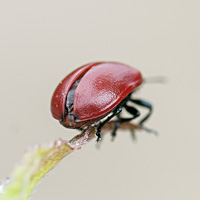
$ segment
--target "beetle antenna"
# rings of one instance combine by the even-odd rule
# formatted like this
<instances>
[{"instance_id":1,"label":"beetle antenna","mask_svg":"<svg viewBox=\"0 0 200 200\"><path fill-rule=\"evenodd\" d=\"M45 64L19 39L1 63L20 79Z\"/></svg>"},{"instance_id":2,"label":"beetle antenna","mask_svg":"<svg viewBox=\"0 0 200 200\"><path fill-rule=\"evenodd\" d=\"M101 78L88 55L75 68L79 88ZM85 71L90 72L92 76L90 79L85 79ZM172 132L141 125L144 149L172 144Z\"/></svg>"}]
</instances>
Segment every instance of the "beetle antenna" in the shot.
<instances>
[{"instance_id":1,"label":"beetle antenna","mask_svg":"<svg viewBox=\"0 0 200 200\"><path fill-rule=\"evenodd\" d=\"M168 81L167 80L166 76L154 76L150 77L146 77L143 79L143 83L146 83L144 84L149 83L157 83L164 84Z\"/></svg>"}]
</instances>

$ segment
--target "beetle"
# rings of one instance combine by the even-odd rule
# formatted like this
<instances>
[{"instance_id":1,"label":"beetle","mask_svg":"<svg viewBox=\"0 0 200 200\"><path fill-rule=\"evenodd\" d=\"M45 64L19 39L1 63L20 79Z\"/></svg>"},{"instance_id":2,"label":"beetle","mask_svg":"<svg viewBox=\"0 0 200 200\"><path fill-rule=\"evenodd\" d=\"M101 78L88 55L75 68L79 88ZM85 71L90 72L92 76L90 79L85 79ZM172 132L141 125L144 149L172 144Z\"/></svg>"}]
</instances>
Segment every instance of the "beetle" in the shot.
<instances>
[{"instance_id":1,"label":"beetle","mask_svg":"<svg viewBox=\"0 0 200 200\"><path fill-rule=\"evenodd\" d=\"M118 117L112 135L114 137L118 128L121 123L130 121L140 116L140 112L133 106L126 105L129 101L136 105L145 107L148 109L148 113L139 122L140 127L143 127L143 123L149 118L152 112L152 105L148 102L141 99L137 99L131 98L132 93L142 84L143 80L142 76L139 70L122 63L114 62L94 62L82 66L72 72L61 81L55 90L51 102L51 111L54 118L58 120L61 124L67 128L78 129L82 129L89 126L97 125L97 129L96 133L97 139L97 143L101 138L101 128L116 115ZM124 109L133 116L132 117L124 118L120 116L122 109Z\"/></svg>"}]
</instances>

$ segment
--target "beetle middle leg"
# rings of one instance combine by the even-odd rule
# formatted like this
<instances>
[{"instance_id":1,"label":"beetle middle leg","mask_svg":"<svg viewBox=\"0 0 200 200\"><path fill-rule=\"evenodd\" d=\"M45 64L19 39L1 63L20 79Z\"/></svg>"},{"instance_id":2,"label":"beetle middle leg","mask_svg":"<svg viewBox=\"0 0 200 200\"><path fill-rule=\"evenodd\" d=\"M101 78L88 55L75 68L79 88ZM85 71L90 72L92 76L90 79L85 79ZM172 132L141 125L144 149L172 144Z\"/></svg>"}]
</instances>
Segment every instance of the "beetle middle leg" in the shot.
<instances>
[{"instance_id":1,"label":"beetle middle leg","mask_svg":"<svg viewBox=\"0 0 200 200\"><path fill-rule=\"evenodd\" d=\"M108 118L107 116L107 119L100 123L100 124L97 128L96 137L97 135L97 141L98 143L101 138L101 128L109 121L114 117L119 114L122 110L122 108L120 105L119 108L118 106Z\"/></svg>"},{"instance_id":2,"label":"beetle middle leg","mask_svg":"<svg viewBox=\"0 0 200 200\"><path fill-rule=\"evenodd\" d=\"M120 121L116 121L115 124L115 126L114 131L113 129L111 136L112 134L112 138L113 140L116 135L116 132L120 125Z\"/></svg>"},{"instance_id":3,"label":"beetle middle leg","mask_svg":"<svg viewBox=\"0 0 200 200\"><path fill-rule=\"evenodd\" d=\"M140 116L140 112L135 108L127 105L126 104L123 106L127 111L128 112L133 115L133 117L127 118L121 118L118 114L118 120L115 124L115 127L112 133L112 135L113 139L116 135L116 132L119 127L121 123L128 122Z\"/></svg>"}]
</instances>

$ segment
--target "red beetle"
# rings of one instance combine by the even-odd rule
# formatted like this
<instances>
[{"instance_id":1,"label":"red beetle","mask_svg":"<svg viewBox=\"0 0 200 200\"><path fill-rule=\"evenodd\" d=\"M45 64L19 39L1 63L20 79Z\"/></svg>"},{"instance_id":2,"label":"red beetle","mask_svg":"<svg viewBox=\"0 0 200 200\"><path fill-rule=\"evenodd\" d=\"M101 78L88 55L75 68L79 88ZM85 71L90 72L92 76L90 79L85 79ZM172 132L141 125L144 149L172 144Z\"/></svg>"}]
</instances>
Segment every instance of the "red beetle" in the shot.
<instances>
[{"instance_id":1,"label":"red beetle","mask_svg":"<svg viewBox=\"0 0 200 200\"><path fill-rule=\"evenodd\" d=\"M148 108L149 110L148 114L140 121L140 127L148 119L151 114L152 110L151 104L143 100L137 99L131 99L131 95L136 88L142 84L142 75L138 70L127 65L115 62L97 62L93 63L87 64L73 71L62 80L54 92L51 103L51 110L53 117L60 121L61 124L67 128L80 129L96 124L97 126L97 142L101 137L101 130L102 126L115 116L117 116L118 120L113 131L112 135L116 136L116 131L120 124L134 119L140 115L140 112L132 106L128 106L126 102L130 101L135 104ZM123 107L133 116L129 118L123 118L119 115Z\"/></svg>"}]
</instances>

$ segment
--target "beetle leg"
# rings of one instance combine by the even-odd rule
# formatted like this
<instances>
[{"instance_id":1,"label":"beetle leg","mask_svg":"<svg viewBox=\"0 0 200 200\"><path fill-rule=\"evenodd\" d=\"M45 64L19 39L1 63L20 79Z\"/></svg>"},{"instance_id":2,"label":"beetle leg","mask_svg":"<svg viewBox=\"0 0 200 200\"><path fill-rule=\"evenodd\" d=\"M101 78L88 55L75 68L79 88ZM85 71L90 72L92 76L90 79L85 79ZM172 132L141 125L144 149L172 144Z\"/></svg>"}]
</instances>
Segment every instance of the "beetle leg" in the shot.
<instances>
[{"instance_id":1,"label":"beetle leg","mask_svg":"<svg viewBox=\"0 0 200 200\"><path fill-rule=\"evenodd\" d=\"M128 112L134 116L130 118L123 118L119 120L122 122L126 122L134 119L140 116L140 113L136 108L126 105L124 106L127 111Z\"/></svg>"},{"instance_id":2,"label":"beetle leg","mask_svg":"<svg viewBox=\"0 0 200 200\"><path fill-rule=\"evenodd\" d=\"M97 130L96 134L97 138L97 140L96 140L98 143L101 138L101 127L98 127Z\"/></svg>"},{"instance_id":3,"label":"beetle leg","mask_svg":"<svg viewBox=\"0 0 200 200\"><path fill-rule=\"evenodd\" d=\"M152 112L152 105L148 102L143 100L137 99L131 99L129 100L136 104L144 107L149 109L149 113L139 122L140 128L150 133L156 134L157 136L158 132L156 130L150 129L144 126L143 123L151 116Z\"/></svg>"},{"instance_id":4,"label":"beetle leg","mask_svg":"<svg viewBox=\"0 0 200 200\"><path fill-rule=\"evenodd\" d=\"M127 122L132 120L136 118L140 115L140 113L136 108L125 105L124 106L129 113L133 115L133 117L127 118L121 118L119 115L117 116L118 118L120 120L115 123L115 127L112 133L112 134L113 140L116 135L116 132L120 125L120 123Z\"/></svg>"},{"instance_id":5,"label":"beetle leg","mask_svg":"<svg viewBox=\"0 0 200 200\"><path fill-rule=\"evenodd\" d=\"M155 135L158 135L158 131L157 131L153 129L151 129L147 127L142 124L141 126L140 124L140 128L145 131L149 133L151 133Z\"/></svg>"},{"instance_id":6,"label":"beetle leg","mask_svg":"<svg viewBox=\"0 0 200 200\"><path fill-rule=\"evenodd\" d=\"M140 113L136 108L125 105L124 107L126 108L127 112L128 112L133 115L133 117L127 118L123 118L119 117L119 122L121 123L130 121L140 116Z\"/></svg>"},{"instance_id":7,"label":"beetle leg","mask_svg":"<svg viewBox=\"0 0 200 200\"><path fill-rule=\"evenodd\" d=\"M122 111L122 107L121 106L117 108L113 111L112 115L111 115L108 117L106 117L108 118L101 123L100 124L97 129L96 135L97 137L97 141L98 143L101 138L101 128L110 120L117 115Z\"/></svg>"},{"instance_id":8,"label":"beetle leg","mask_svg":"<svg viewBox=\"0 0 200 200\"><path fill-rule=\"evenodd\" d=\"M120 125L120 121L116 121L115 123L115 127L111 135L112 135L112 140L115 138L117 129L118 129Z\"/></svg>"},{"instance_id":9,"label":"beetle leg","mask_svg":"<svg viewBox=\"0 0 200 200\"><path fill-rule=\"evenodd\" d=\"M141 125L151 116L152 112L152 105L148 102L143 100L137 99L130 99L130 101L136 104L144 107L149 109L149 110L148 114L138 123Z\"/></svg>"}]
</instances>

